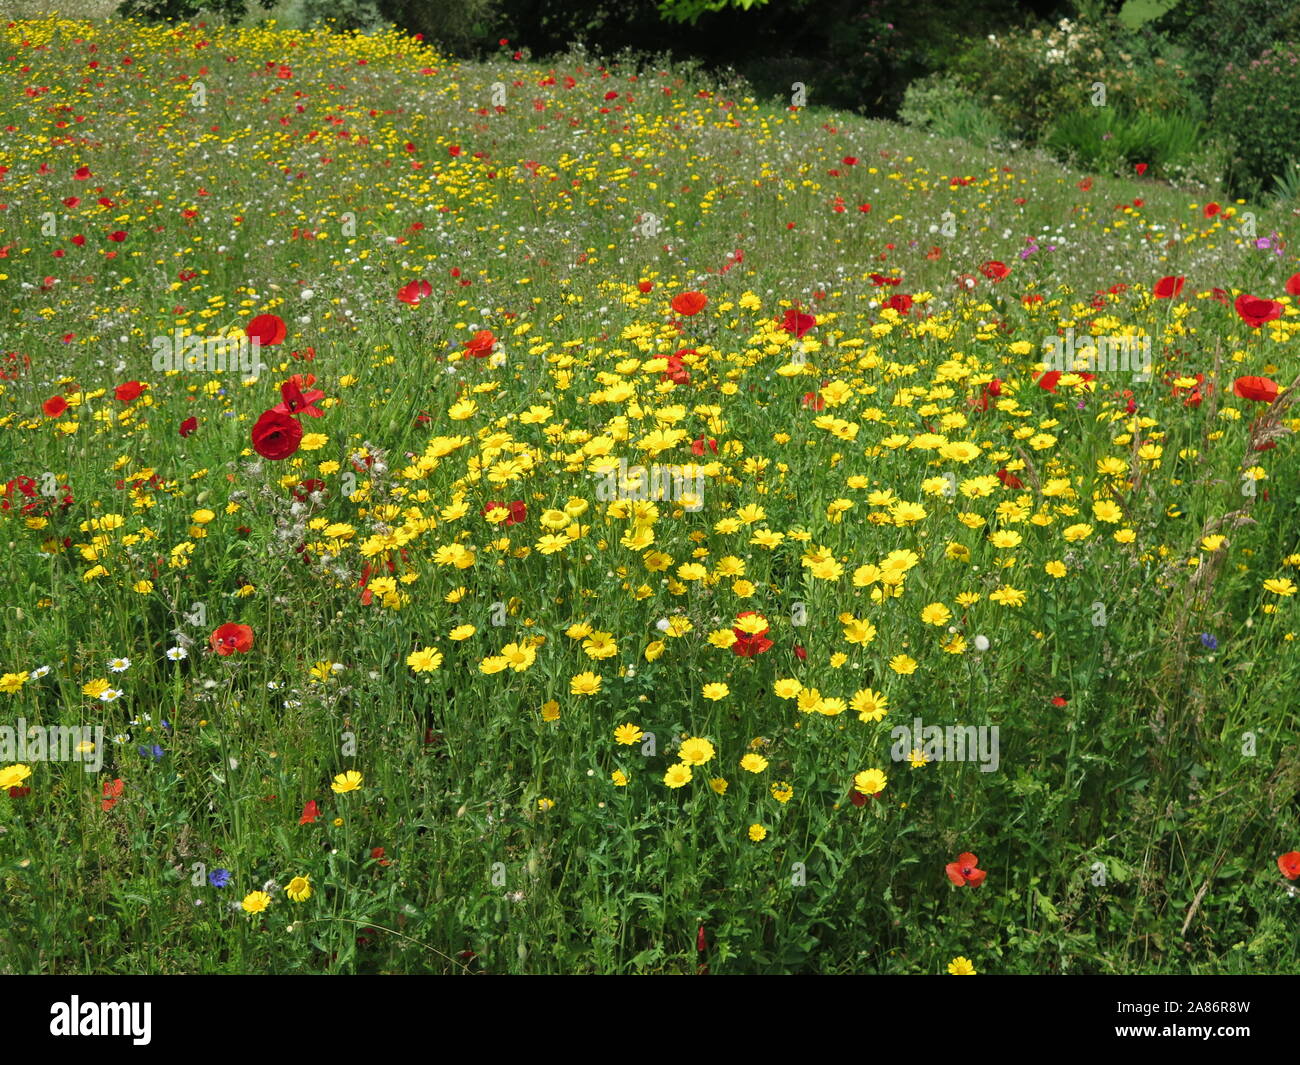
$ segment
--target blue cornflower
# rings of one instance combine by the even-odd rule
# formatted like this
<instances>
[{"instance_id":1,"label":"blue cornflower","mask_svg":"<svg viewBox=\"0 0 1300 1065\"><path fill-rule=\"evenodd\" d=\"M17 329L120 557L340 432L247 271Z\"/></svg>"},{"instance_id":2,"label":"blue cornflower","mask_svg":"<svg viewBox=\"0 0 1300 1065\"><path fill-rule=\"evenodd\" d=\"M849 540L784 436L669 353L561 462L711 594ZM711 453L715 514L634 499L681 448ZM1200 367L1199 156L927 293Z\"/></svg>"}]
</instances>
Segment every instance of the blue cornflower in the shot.
<instances>
[{"instance_id":1,"label":"blue cornflower","mask_svg":"<svg viewBox=\"0 0 1300 1065\"><path fill-rule=\"evenodd\" d=\"M1202 633L1200 636L1201 644L1207 649L1212 651L1217 649L1218 645L1217 639L1211 633Z\"/></svg>"},{"instance_id":2,"label":"blue cornflower","mask_svg":"<svg viewBox=\"0 0 1300 1065\"><path fill-rule=\"evenodd\" d=\"M155 761L161 760L165 753L162 747L156 744L151 747L147 746L139 746L138 749L141 755L147 757L152 757Z\"/></svg>"},{"instance_id":3,"label":"blue cornflower","mask_svg":"<svg viewBox=\"0 0 1300 1065\"><path fill-rule=\"evenodd\" d=\"M213 887L222 888L229 884L231 877L230 871L223 868L210 871L208 878L209 882Z\"/></svg>"}]
</instances>

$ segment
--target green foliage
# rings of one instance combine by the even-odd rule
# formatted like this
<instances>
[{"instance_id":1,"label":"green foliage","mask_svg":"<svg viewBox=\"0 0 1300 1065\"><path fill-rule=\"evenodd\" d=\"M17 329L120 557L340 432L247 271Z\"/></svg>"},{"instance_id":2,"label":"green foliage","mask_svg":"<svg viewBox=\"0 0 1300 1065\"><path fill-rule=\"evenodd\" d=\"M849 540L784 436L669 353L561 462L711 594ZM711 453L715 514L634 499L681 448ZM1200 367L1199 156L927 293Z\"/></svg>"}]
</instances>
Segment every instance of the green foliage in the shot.
<instances>
[{"instance_id":1,"label":"green foliage","mask_svg":"<svg viewBox=\"0 0 1300 1065\"><path fill-rule=\"evenodd\" d=\"M694 24L702 14L720 11L729 7L746 10L766 4L769 0L659 0L659 11L663 18L671 22Z\"/></svg>"},{"instance_id":2,"label":"green foliage","mask_svg":"<svg viewBox=\"0 0 1300 1065\"><path fill-rule=\"evenodd\" d=\"M235 24L247 16L249 8L249 0L123 0L116 11L120 16L137 18L147 21L179 21L192 20L202 14ZM254 0L266 11L275 5L276 0Z\"/></svg>"},{"instance_id":3,"label":"green foliage","mask_svg":"<svg viewBox=\"0 0 1300 1065\"><path fill-rule=\"evenodd\" d=\"M1208 105L1221 75L1228 66L1242 68L1277 41L1300 39L1300 6L1292 0L1182 0L1152 24L1154 28L1185 52L1182 62L1194 78L1197 95Z\"/></svg>"},{"instance_id":4,"label":"green foliage","mask_svg":"<svg viewBox=\"0 0 1300 1065\"><path fill-rule=\"evenodd\" d=\"M453 54L468 54L495 43L494 35L502 10L496 0L374 0L383 19L411 33L420 33L428 41ZM332 0L321 0L323 6L328 6Z\"/></svg>"},{"instance_id":5,"label":"green foliage","mask_svg":"<svg viewBox=\"0 0 1300 1065\"><path fill-rule=\"evenodd\" d=\"M1058 116L1086 106L1103 91L1106 105L1125 107L1129 112L1198 114L1198 107L1189 76L1172 58L1166 45L1151 33L1130 31L1114 17L1087 23L1062 20L1054 26L1037 25L974 41L952 61L951 69L1013 132L1034 143L1042 139Z\"/></svg>"},{"instance_id":6,"label":"green foliage","mask_svg":"<svg viewBox=\"0 0 1300 1065\"><path fill-rule=\"evenodd\" d=\"M1285 173L1299 153L1300 133L1300 45L1280 44L1264 51L1250 63L1229 65L1223 71L1214 100L1213 125L1231 141L1233 152L1229 175L1233 188L1244 195L1256 195L1268 190L1276 176Z\"/></svg>"},{"instance_id":7,"label":"green foliage","mask_svg":"<svg viewBox=\"0 0 1300 1065\"><path fill-rule=\"evenodd\" d=\"M927 130L940 136L961 138L983 148L1006 139L1005 130L995 114L953 76L937 73L915 81L908 86L899 109L899 118L908 125Z\"/></svg>"},{"instance_id":8,"label":"green foliage","mask_svg":"<svg viewBox=\"0 0 1300 1065\"><path fill-rule=\"evenodd\" d=\"M1130 172L1135 164L1147 163L1152 176L1166 176L1172 167L1194 156L1202 139L1203 124L1194 117L1178 113L1135 112L1121 108L1087 106L1063 115L1050 129L1042 143L1055 153L1087 170L1115 173Z\"/></svg>"}]
</instances>

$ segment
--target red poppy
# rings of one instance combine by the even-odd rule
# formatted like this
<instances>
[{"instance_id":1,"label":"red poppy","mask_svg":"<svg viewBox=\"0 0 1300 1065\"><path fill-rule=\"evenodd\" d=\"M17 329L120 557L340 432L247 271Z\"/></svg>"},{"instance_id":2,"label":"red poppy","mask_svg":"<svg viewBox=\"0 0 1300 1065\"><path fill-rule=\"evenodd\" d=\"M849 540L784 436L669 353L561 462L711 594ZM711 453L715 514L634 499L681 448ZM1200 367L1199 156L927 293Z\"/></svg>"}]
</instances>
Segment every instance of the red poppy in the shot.
<instances>
[{"instance_id":1,"label":"red poppy","mask_svg":"<svg viewBox=\"0 0 1300 1065\"><path fill-rule=\"evenodd\" d=\"M1062 708L1068 705L1068 700L1062 696L1058 695L1051 700L1053 707Z\"/></svg>"},{"instance_id":2,"label":"red poppy","mask_svg":"<svg viewBox=\"0 0 1300 1065\"><path fill-rule=\"evenodd\" d=\"M253 631L250 626L234 623L224 623L214 630L210 636L210 646L219 656L226 657L236 652L245 653L252 648L254 641Z\"/></svg>"},{"instance_id":3,"label":"red poppy","mask_svg":"<svg viewBox=\"0 0 1300 1065\"><path fill-rule=\"evenodd\" d=\"M817 411L823 410L825 406L825 399L815 392L809 391L804 394L802 398L801 404L804 408L808 408Z\"/></svg>"},{"instance_id":4,"label":"red poppy","mask_svg":"<svg viewBox=\"0 0 1300 1065\"><path fill-rule=\"evenodd\" d=\"M807 656L806 649L801 645L795 645L794 650L794 655L802 661L806 660Z\"/></svg>"},{"instance_id":5,"label":"red poppy","mask_svg":"<svg viewBox=\"0 0 1300 1065\"><path fill-rule=\"evenodd\" d=\"M127 232L119 230L108 234L108 240L119 243L124 242L127 238Z\"/></svg>"},{"instance_id":6,"label":"red poppy","mask_svg":"<svg viewBox=\"0 0 1300 1065\"><path fill-rule=\"evenodd\" d=\"M682 349L684 350L667 357L667 365L665 370L661 375L661 381L671 381L675 383L684 385L690 383L690 375L682 359L685 354L695 354L694 349Z\"/></svg>"},{"instance_id":7,"label":"red poppy","mask_svg":"<svg viewBox=\"0 0 1300 1065\"><path fill-rule=\"evenodd\" d=\"M1010 272L1009 268L1001 261L991 260L984 263L979 267L979 271L986 277L996 282L1006 277Z\"/></svg>"},{"instance_id":8,"label":"red poppy","mask_svg":"<svg viewBox=\"0 0 1300 1065\"><path fill-rule=\"evenodd\" d=\"M967 852L958 856L955 862L948 863L945 867L945 871L951 882L958 886L969 886L976 887L983 883L987 875L986 871L978 868L978 859L976 855Z\"/></svg>"},{"instance_id":9,"label":"red poppy","mask_svg":"<svg viewBox=\"0 0 1300 1065\"><path fill-rule=\"evenodd\" d=\"M1148 168L1148 163L1138 163L1134 165L1136 171L1139 176L1143 176Z\"/></svg>"},{"instance_id":10,"label":"red poppy","mask_svg":"<svg viewBox=\"0 0 1300 1065\"><path fill-rule=\"evenodd\" d=\"M196 417L191 416L183 421L179 427L179 434L183 439L195 432L198 426L198 421Z\"/></svg>"},{"instance_id":11,"label":"red poppy","mask_svg":"<svg viewBox=\"0 0 1300 1065\"><path fill-rule=\"evenodd\" d=\"M124 783L119 777L110 782L104 782L102 786L102 793L101 810L108 811L113 808L124 791Z\"/></svg>"},{"instance_id":12,"label":"red poppy","mask_svg":"<svg viewBox=\"0 0 1300 1065\"><path fill-rule=\"evenodd\" d=\"M1221 210L1220 205L1216 202L1212 202L1205 205L1203 213L1206 218L1211 218L1218 214Z\"/></svg>"},{"instance_id":13,"label":"red poppy","mask_svg":"<svg viewBox=\"0 0 1300 1065\"><path fill-rule=\"evenodd\" d=\"M703 310L708 301L706 295L697 291L689 291L675 296L670 303L674 312L685 317L693 316Z\"/></svg>"},{"instance_id":14,"label":"red poppy","mask_svg":"<svg viewBox=\"0 0 1300 1065\"><path fill-rule=\"evenodd\" d=\"M647 281L640 281L637 286L638 290L643 294L647 294L652 291L654 286L653 282Z\"/></svg>"},{"instance_id":15,"label":"red poppy","mask_svg":"<svg viewBox=\"0 0 1300 1065\"><path fill-rule=\"evenodd\" d=\"M319 818L320 812L316 800L309 800L304 807L298 824L302 825L314 823Z\"/></svg>"},{"instance_id":16,"label":"red poppy","mask_svg":"<svg viewBox=\"0 0 1300 1065\"><path fill-rule=\"evenodd\" d=\"M884 307L891 309L900 314L905 315L909 313L913 305L913 301L911 295L899 293L892 296L884 302Z\"/></svg>"},{"instance_id":17,"label":"red poppy","mask_svg":"<svg viewBox=\"0 0 1300 1065\"><path fill-rule=\"evenodd\" d=\"M380 865L386 867L391 865L391 861L385 857L385 847L374 847L370 853L370 857Z\"/></svg>"},{"instance_id":18,"label":"red poppy","mask_svg":"<svg viewBox=\"0 0 1300 1065\"><path fill-rule=\"evenodd\" d=\"M1063 375L1063 371L1053 370L1045 373L1036 381L1037 385L1047 391L1054 393L1060 379Z\"/></svg>"},{"instance_id":19,"label":"red poppy","mask_svg":"<svg viewBox=\"0 0 1300 1065\"><path fill-rule=\"evenodd\" d=\"M753 635L745 634L740 636L732 646L733 653L738 656L747 658L754 657L767 651L773 646L773 642L763 634Z\"/></svg>"},{"instance_id":20,"label":"red poppy","mask_svg":"<svg viewBox=\"0 0 1300 1065\"><path fill-rule=\"evenodd\" d=\"M1281 304L1271 300L1258 298L1243 293L1237 297L1234 306L1239 317L1249 326L1257 329L1267 322L1275 320L1281 316L1283 309Z\"/></svg>"},{"instance_id":21,"label":"red poppy","mask_svg":"<svg viewBox=\"0 0 1300 1065\"><path fill-rule=\"evenodd\" d=\"M1023 483L1015 474L1011 473L1004 468L1000 468L996 474L997 478L1008 488L1014 490L1018 490L1023 488Z\"/></svg>"},{"instance_id":22,"label":"red poppy","mask_svg":"<svg viewBox=\"0 0 1300 1065\"><path fill-rule=\"evenodd\" d=\"M712 453L717 454L717 440L714 438L706 438L702 436L692 442L691 446L692 452L695 456L703 456L706 446Z\"/></svg>"},{"instance_id":23,"label":"red poppy","mask_svg":"<svg viewBox=\"0 0 1300 1065\"><path fill-rule=\"evenodd\" d=\"M423 299L431 295L432 289L430 283L424 280L410 282L398 289L397 299L412 306L418 306Z\"/></svg>"},{"instance_id":24,"label":"red poppy","mask_svg":"<svg viewBox=\"0 0 1300 1065\"><path fill-rule=\"evenodd\" d=\"M287 331L285 323L278 316L271 314L262 314L253 318L244 330L249 339L257 341L260 346L267 347L278 345L284 341Z\"/></svg>"},{"instance_id":25,"label":"red poppy","mask_svg":"<svg viewBox=\"0 0 1300 1065\"><path fill-rule=\"evenodd\" d=\"M292 455L297 451L303 435L303 430L297 419L275 410L267 410L260 416L251 433L253 447L257 453L265 458L276 461L282 460Z\"/></svg>"},{"instance_id":26,"label":"red poppy","mask_svg":"<svg viewBox=\"0 0 1300 1065\"><path fill-rule=\"evenodd\" d=\"M305 414L314 418L323 416L324 412L315 406L316 401L324 398L324 391L309 389L316 379L313 374L301 375L295 374L281 385L282 402L271 409L273 413L294 415ZM301 390L304 385L310 390L305 393Z\"/></svg>"},{"instance_id":27,"label":"red poppy","mask_svg":"<svg viewBox=\"0 0 1300 1065\"><path fill-rule=\"evenodd\" d=\"M1300 272L1291 276L1285 284L1285 291L1290 295L1295 296L1300 295Z\"/></svg>"},{"instance_id":28,"label":"red poppy","mask_svg":"<svg viewBox=\"0 0 1300 1065\"><path fill-rule=\"evenodd\" d=\"M81 166L75 171L73 176L75 180L87 180L93 175L88 166Z\"/></svg>"},{"instance_id":29,"label":"red poppy","mask_svg":"<svg viewBox=\"0 0 1300 1065\"><path fill-rule=\"evenodd\" d=\"M1292 851L1280 856L1277 860L1278 867L1282 874L1289 880L1294 880L1300 877L1300 852Z\"/></svg>"},{"instance_id":30,"label":"red poppy","mask_svg":"<svg viewBox=\"0 0 1300 1065\"><path fill-rule=\"evenodd\" d=\"M326 492L327 486L325 482L316 478L307 478L292 489L293 496L300 502L307 503L311 501L311 494L317 492Z\"/></svg>"},{"instance_id":31,"label":"red poppy","mask_svg":"<svg viewBox=\"0 0 1300 1065\"><path fill-rule=\"evenodd\" d=\"M119 401L128 404L137 399L147 386L137 381L131 381L117 386L114 391L115 398Z\"/></svg>"},{"instance_id":32,"label":"red poppy","mask_svg":"<svg viewBox=\"0 0 1300 1065\"><path fill-rule=\"evenodd\" d=\"M67 409L68 405L63 396L55 396L48 399L42 404L42 408L47 417L58 417Z\"/></svg>"},{"instance_id":33,"label":"red poppy","mask_svg":"<svg viewBox=\"0 0 1300 1065\"><path fill-rule=\"evenodd\" d=\"M1234 394L1241 398L1257 402L1271 403L1276 399L1278 392L1278 387L1276 383L1267 377L1255 376L1246 376L1235 379L1233 387Z\"/></svg>"},{"instance_id":34,"label":"red poppy","mask_svg":"<svg viewBox=\"0 0 1300 1065\"><path fill-rule=\"evenodd\" d=\"M784 319L779 327L784 331L793 335L797 338L802 338L805 334L816 326L817 322L815 316L801 313L795 308L790 308L785 313Z\"/></svg>"},{"instance_id":35,"label":"red poppy","mask_svg":"<svg viewBox=\"0 0 1300 1065\"><path fill-rule=\"evenodd\" d=\"M497 339L491 330L479 330L464 346L468 354L477 358L485 357L491 354Z\"/></svg>"},{"instance_id":36,"label":"red poppy","mask_svg":"<svg viewBox=\"0 0 1300 1065\"><path fill-rule=\"evenodd\" d=\"M1178 296L1182 291L1186 278L1182 276L1167 276L1160 279L1154 287L1154 297L1160 299L1168 299Z\"/></svg>"},{"instance_id":37,"label":"red poppy","mask_svg":"<svg viewBox=\"0 0 1300 1065\"><path fill-rule=\"evenodd\" d=\"M1223 288L1212 288L1211 296L1215 301L1220 303L1225 306L1231 306L1227 293Z\"/></svg>"}]
</instances>

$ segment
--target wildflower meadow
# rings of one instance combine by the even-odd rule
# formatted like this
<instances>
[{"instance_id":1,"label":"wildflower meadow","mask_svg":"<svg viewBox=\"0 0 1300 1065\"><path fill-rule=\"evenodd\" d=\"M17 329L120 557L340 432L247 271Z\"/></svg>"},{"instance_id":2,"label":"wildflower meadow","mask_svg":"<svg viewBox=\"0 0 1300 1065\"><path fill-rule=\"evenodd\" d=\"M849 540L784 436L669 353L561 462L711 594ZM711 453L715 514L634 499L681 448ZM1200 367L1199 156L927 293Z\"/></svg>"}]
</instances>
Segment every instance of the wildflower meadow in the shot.
<instances>
[{"instance_id":1,"label":"wildflower meadow","mask_svg":"<svg viewBox=\"0 0 1300 1065\"><path fill-rule=\"evenodd\" d=\"M1225 974L1297 972L1300 754L1296 732L1300 559L1300 270L1285 204L1177 186L1139 163L1088 171L1029 146L987 145L818 105L815 79L775 96L690 64L571 51L541 61L509 38L482 60L455 58L410 32L49 17L0 22L0 972L12 974Z\"/></svg>"}]
</instances>

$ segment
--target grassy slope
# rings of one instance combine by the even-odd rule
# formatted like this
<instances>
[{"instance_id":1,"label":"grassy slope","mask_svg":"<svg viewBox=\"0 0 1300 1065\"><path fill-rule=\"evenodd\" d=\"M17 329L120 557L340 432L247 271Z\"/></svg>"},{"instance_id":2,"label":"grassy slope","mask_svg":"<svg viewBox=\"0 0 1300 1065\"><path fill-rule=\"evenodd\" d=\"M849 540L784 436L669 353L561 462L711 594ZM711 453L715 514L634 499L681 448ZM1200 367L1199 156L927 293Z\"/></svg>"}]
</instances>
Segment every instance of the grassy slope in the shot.
<instances>
[{"instance_id":1,"label":"grassy slope","mask_svg":"<svg viewBox=\"0 0 1300 1065\"><path fill-rule=\"evenodd\" d=\"M713 971L939 971L958 953L984 971L1258 971L1293 968L1296 947L1274 858L1295 845L1294 602L1260 586L1293 571L1298 483L1291 442L1248 455L1250 405L1229 393L1239 372L1294 379L1293 318L1248 331L1208 290L1280 296L1294 259L1248 246L1239 205L1207 219L1202 199L1152 184L1078 175L1033 155L1000 156L845 115L785 108L655 71L602 70L596 63L455 65L395 37L353 40L46 23L5 30L3 152L5 348L32 361L0 394L1 478L50 472L75 500L42 523L7 515L0 673L52 669L1 695L7 720L100 724L121 735L102 774L37 762L27 796L4 801L2 954L16 971L418 971L484 967L491 971L691 971L701 922ZM281 314L290 334L261 379L152 370L152 338L238 329L257 313ZM600 456L683 464L697 437L711 438L703 510L610 511L595 493ZM1036 388L1040 343L1068 327L1151 336L1157 374ZM312 371L326 396L306 450L281 464L256 460L247 434L288 373ZM913 719L1000 727L1000 769L891 761L889 728ZM746 660L709 642L749 609L769 618L772 650ZM707 736L717 752L684 789L664 786L672 737ZM254 627L253 651L221 659L203 649L209 629L229 620ZM990 873L980 889L951 888L942 867L968 849ZM875 725L834 704L868 688L888 696L889 713ZM915 553L898 597L860 567ZM480 661L541 636L528 668L484 673ZM772 324L796 303L819 320L802 347ZM861 808L849 801L855 772L885 769L887 789ZM479 328L499 337L504 365L459 354ZM525 500L526 522L493 530L486 503ZM274 903L258 918L228 907L272 879ZM624 721L656 734L653 757L611 738ZM825 697L804 714L775 687L791 677ZM363 605L357 581L388 560L394 581ZM708 293L705 311L683 320L668 299L687 288ZM1149 288L1166 273L1189 278L1180 301L1153 301ZM1217 387L1196 407L1172 383L1199 372ZM423 277L433 292L417 309L395 301L398 286ZM662 358L685 347L690 382L664 382ZM425 646L445 655L436 673L413 673L405 656ZM294 508L290 488L314 476L325 498ZM316 895L297 905L280 889L309 873ZM362 790L334 795L330 778L357 768ZM568 524L579 538L553 555L543 537ZM917 300L906 317L879 307L894 290ZM125 694L107 704L82 690L99 678ZM218 867L233 873L227 889L191 883ZM127 404L112 389L133 378L151 387ZM986 412L972 405L995 375L1003 387ZM599 674L599 694L573 694L572 677ZM686 618L691 631L663 639L657 620ZM74 406L47 419L40 404L59 392ZM996 284L977 269L990 259L1012 267ZM751 749L770 763L756 776L738 767ZM854 618L872 622L874 639L850 643ZM1025 592L1021 607L989 599L1001 587ZM933 602L952 613L940 627L920 620ZM124 789L112 811L99 803L114 778ZM991 529L1020 535L1019 546L995 547ZM321 821L299 825L306 801L319 801ZM1115 523L1094 516L1107 499L1123 510ZM1260 235L1281 222L1256 210Z\"/></svg>"}]
</instances>

